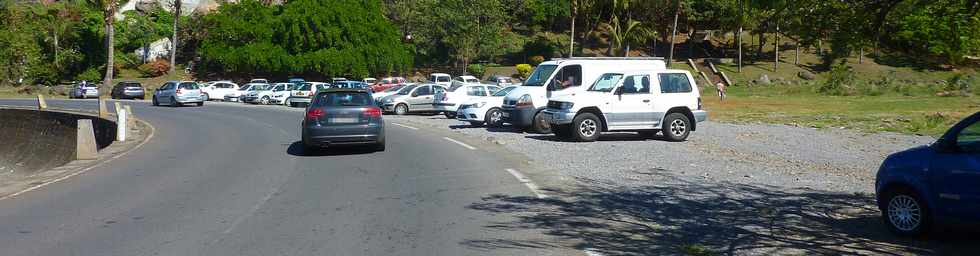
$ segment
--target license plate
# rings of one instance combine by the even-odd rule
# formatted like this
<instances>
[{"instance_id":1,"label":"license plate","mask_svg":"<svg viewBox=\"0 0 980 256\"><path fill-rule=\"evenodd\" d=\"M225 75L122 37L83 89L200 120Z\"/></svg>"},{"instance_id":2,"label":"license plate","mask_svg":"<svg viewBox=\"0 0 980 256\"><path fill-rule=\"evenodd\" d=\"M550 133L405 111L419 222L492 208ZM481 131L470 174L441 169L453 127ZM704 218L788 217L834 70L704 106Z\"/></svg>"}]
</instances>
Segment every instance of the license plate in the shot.
<instances>
[{"instance_id":1,"label":"license plate","mask_svg":"<svg viewBox=\"0 0 980 256\"><path fill-rule=\"evenodd\" d=\"M504 112L500 113L503 114L500 116L507 118L505 117L510 117L510 116L509 112Z\"/></svg>"},{"instance_id":2,"label":"license plate","mask_svg":"<svg viewBox=\"0 0 980 256\"><path fill-rule=\"evenodd\" d=\"M358 119L356 118L331 118L330 117L329 122L334 123L354 123L358 122Z\"/></svg>"}]
</instances>

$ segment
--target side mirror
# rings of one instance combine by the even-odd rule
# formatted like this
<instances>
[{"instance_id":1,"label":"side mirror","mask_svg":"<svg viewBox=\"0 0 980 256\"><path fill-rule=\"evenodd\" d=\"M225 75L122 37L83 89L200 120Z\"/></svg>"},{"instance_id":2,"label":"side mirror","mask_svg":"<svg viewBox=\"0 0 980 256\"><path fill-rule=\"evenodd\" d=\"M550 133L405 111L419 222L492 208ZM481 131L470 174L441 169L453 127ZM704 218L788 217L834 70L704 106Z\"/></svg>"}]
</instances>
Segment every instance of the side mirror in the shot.
<instances>
[{"instance_id":1,"label":"side mirror","mask_svg":"<svg viewBox=\"0 0 980 256\"><path fill-rule=\"evenodd\" d=\"M411 93L411 97L416 97L420 94L417 92L418 91L414 92Z\"/></svg>"},{"instance_id":2,"label":"side mirror","mask_svg":"<svg viewBox=\"0 0 980 256\"><path fill-rule=\"evenodd\" d=\"M617 95L622 95L623 93L623 87L618 87L614 90L614 94Z\"/></svg>"}]
</instances>

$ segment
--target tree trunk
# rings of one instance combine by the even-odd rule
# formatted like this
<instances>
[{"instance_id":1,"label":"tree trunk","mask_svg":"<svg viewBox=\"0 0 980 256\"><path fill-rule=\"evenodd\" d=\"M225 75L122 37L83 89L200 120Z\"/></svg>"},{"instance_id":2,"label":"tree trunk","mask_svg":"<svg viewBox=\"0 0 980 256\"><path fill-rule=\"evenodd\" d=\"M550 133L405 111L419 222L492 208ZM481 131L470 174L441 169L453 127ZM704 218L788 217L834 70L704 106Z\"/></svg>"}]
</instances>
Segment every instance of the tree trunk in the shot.
<instances>
[{"instance_id":1,"label":"tree trunk","mask_svg":"<svg viewBox=\"0 0 980 256\"><path fill-rule=\"evenodd\" d=\"M799 65L800 53L800 44L798 40L797 40L795 44L795 57L794 64L798 66Z\"/></svg>"},{"instance_id":2,"label":"tree trunk","mask_svg":"<svg viewBox=\"0 0 980 256\"><path fill-rule=\"evenodd\" d=\"M817 40L817 54L819 55L823 55L823 53L822 40Z\"/></svg>"},{"instance_id":3,"label":"tree trunk","mask_svg":"<svg viewBox=\"0 0 980 256\"><path fill-rule=\"evenodd\" d=\"M114 1L110 1L105 7L104 14L104 20L106 32L105 45L107 52L106 66L104 79L101 87L99 87L100 93L100 97L104 97L106 95L107 89L111 87L113 75L114 59L114 37L115 5Z\"/></svg>"},{"instance_id":4,"label":"tree trunk","mask_svg":"<svg viewBox=\"0 0 980 256\"><path fill-rule=\"evenodd\" d=\"M624 55L624 57L629 57L630 47L630 46L629 42L626 42L625 50Z\"/></svg>"},{"instance_id":5,"label":"tree trunk","mask_svg":"<svg viewBox=\"0 0 980 256\"><path fill-rule=\"evenodd\" d=\"M173 27L173 33L171 42L170 57L170 73L173 74L176 69L176 57L178 46L178 22L179 22L182 0L174 0L173 10L174 14Z\"/></svg>"},{"instance_id":6,"label":"tree trunk","mask_svg":"<svg viewBox=\"0 0 980 256\"><path fill-rule=\"evenodd\" d=\"M653 41L652 53L652 57L656 57L657 55L656 50L657 52L657 42L658 40L655 36L652 41Z\"/></svg>"},{"instance_id":7,"label":"tree trunk","mask_svg":"<svg viewBox=\"0 0 980 256\"><path fill-rule=\"evenodd\" d=\"M738 30L736 37L737 41L737 72L741 73L742 69L743 53L742 38L743 28L740 24Z\"/></svg>"},{"instance_id":8,"label":"tree trunk","mask_svg":"<svg viewBox=\"0 0 980 256\"><path fill-rule=\"evenodd\" d=\"M695 52L695 45L694 40L691 39L695 36L696 36L696 27L694 27L690 29L690 33L688 39L688 45L689 49L687 58L694 58Z\"/></svg>"},{"instance_id":9,"label":"tree trunk","mask_svg":"<svg viewBox=\"0 0 980 256\"><path fill-rule=\"evenodd\" d=\"M54 44L53 42L54 50L54 65L56 69L60 70L59 51L59 40L58 36L57 27L53 34Z\"/></svg>"},{"instance_id":10,"label":"tree trunk","mask_svg":"<svg viewBox=\"0 0 980 256\"><path fill-rule=\"evenodd\" d=\"M675 12L674 20L672 30L670 41L670 47L668 57L666 63L667 66L669 67L673 58L675 45L677 27L679 12L679 3L678 6Z\"/></svg>"},{"instance_id":11,"label":"tree trunk","mask_svg":"<svg viewBox=\"0 0 980 256\"><path fill-rule=\"evenodd\" d=\"M570 39L569 48L569 52L568 56L570 59L573 55L574 51L575 29L575 20L576 14L572 14L571 25Z\"/></svg>"},{"instance_id":12,"label":"tree trunk","mask_svg":"<svg viewBox=\"0 0 980 256\"><path fill-rule=\"evenodd\" d=\"M777 22L776 26L776 30L774 44L774 67L773 71L775 72L778 70L779 56L780 47L779 42L779 25Z\"/></svg>"},{"instance_id":13,"label":"tree trunk","mask_svg":"<svg viewBox=\"0 0 980 256\"><path fill-rule=\"evenodd\" d=\"M859 54L859 64L863 64L864 60L864 48L862 47L860 47Z\"/></svg>"}]
</instances>

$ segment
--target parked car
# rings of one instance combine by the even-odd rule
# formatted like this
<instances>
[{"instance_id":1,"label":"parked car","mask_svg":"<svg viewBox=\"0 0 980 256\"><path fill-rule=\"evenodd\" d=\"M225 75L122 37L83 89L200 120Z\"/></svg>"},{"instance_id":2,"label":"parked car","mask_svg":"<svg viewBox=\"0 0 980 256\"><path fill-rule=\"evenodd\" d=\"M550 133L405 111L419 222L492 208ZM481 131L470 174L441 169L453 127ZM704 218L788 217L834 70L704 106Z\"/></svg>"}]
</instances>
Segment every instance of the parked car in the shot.
<instances>
[{"instance_id":1,"label":"parked car","mask_svg":"<svg viewBox=\"0 0 980 256\"><path fill-rule=\"evenodd\" d=\"M405 78L401 77L388 77L384 78L377 83L371 86L372 92L377 92L384 91L392 87L403 85L409 82Z\"/></svg>"},{"instance_id":2,"label":"parked car","mask_svg":"<svg viewBox=\"0 0 980 256\"><path fill-rule=\"evenodd\" d=\"M246 92L251 89L251 87L255 85L254 83L249 83L239 87L239 89L238 90L227 93L224 97L224 101L230 101L237 102L241 101L241 96Z\"/></svg>"},{"instance_id":3,"label":"parked car","mask_svg":"<svg viewBox=\"0 0 980 256\"><path fill-rule=\"evenodd\" d=\"M582 84L591 85L601 74L620 72L627 68L631 70L661 70L666 69L666 65L662 58L634 57L620 58L600 57L598 58L579 58L557 59L541 63L537 66L523 85L512 91L505 97L503 107L503 116L506 122L529 131L539 133L550 133L550 123L542 114L548 103L548 98L563 95L586 91L587 87Z\"/></svg>"},{"instance_id":4,"label":"parked car","mask_svg":"<svg viewBox=\"0 0 980 256\"><path fill-rule=\"evenodd\" d=\"M585 92L569 95L551 97L543 116L551 125L552 132L561 139L588 142L595 141L603 132L620 131L637 131L651 136L660 130L668 141L683 141L697 128L696 124L706 120L707 112L702 109L700 95L694 78L688 71L682 70L662 69L603 74Z\"/></svg>"},{"instance_id":5,"label":"parked car","mask_svg":"<svg viewBox=\"0 0 980 256\"><path fill-rule=\"evenodd\" d=\"M141 99L141 100L145 98L145 91L141 83L133 81L124 81L116 84L112 89L110 94L111 98L116 99Z\"/></svg>"},{"instance_id":6,"label":"parked car","mask_svg":"<svg viewBox=\"0 0 980 256\"><path fill-rule=\"evenodd\" d=\"M380 92L376 92L372 94L373 99L377 104L378 106L382 106L383 104L382 100L383 98L394 94L399 92L402 89L406 87L407 86L394 86L396 87L391 87L388 89Z\"/></svg>"},{"instance_id":7,"label":"parked car","mask_svg":"<svg viewBox=\"0 0 980 256\"><path fill-rule=\"evenodd\" d=\"M343 77L333 77L335 78L331 78L331 84L334 83L335 83L343 81L348 81L348 79Z\"/></svg>"},{"instance_id":8,"label":"parked car","mask_svg":"<svg viewBox=\"0 0 980 256\"><path fill-rule=\"evenodd\" d=\"M90 98L98 98L100 94L99 93L98 85L96 84L88 83L87 81L83 81L73 86L69 93L69 98L83 98L81 99Z\"/></svg>"},{"instance_id":9,"label":"parked car","mask_svg":"<svg viewBox=\"0 0 980 256\"><path fill-rule=\"evenodd\" d=\"M429 77L429 82L432 83L446 87L447 87L451 86L451 77L449 74L441 73L431 73Z\"/></svg>"},{"instance_id":10,"label":"parked car","mask_svg":"<svg viewBox=\"0 0 980 256\"><path fill-rule=\"evenodd\" d=\"M195 104L198 106L204 106L204 100L200 88L196 82L192 81L169 81L164 83L161 87L154 92L152 99L152 106L158 106L162 104L167 104L168 106L175 107L190 104Z\"/></svg>"},{"instance_id":11,"label":"parked car","mask_svg":"<svg viewBox=\"0 0 980 256\"><path fill-rule=\"evenodd\" d=\"M266 104L283 104L290 95L291 97L291 91L295 85L292 83L277 83L272 86L272 88L269 93L270 98Z\"/></svg>"},{"instance_id":12,"label":"parked car","mask_svg":"<svg viewBox=\"0 0 980 256\"><path fill-rule=\"evenodd\" d=\"M331 89L332 88L336 88L357 89L369 89L369 85L363 82L357 81L339 81L330 84Z\"/></svg>"},{"instance_id":13,"label":"parked car","mask_svg":"<svg viewBox=\"0 0 980 256\"><path fill-rule=\"evenodd\" d=\"M362 79L362 81L370 86L372 86L378 82L379 81L375 78L371 78L370 77Z\"/></svg>"},{"instance_id":14,"label":"parked car","mask_svg":"<svg viewBox=\"0 0 980 256\"><path fill-rule=\"evenodd\" d=\"M483 125L492 126L499 126L503 125L502 111L501 107L503 103L503 99L509 92L518 87L514 86L509 86L501 89L486 97L474 97L460 104L457 111L456 118L461 121L465 121L474 126L479 126Z\"/></svg>"},{"instance_id":15,"label":"parked car","mask_svg":"<svg viewBox=\"0 0 980 256\"><path fill-rule=\"evenodd\" d=\"M519 83L516 83L513 78L507 76L493 75L487 79L487 82L492 84L496 84L498 86L503 87L515 85L519 85Z\"/></svg>"},{"instance_id":16,"label":"parked car","mask_svg":"<svg viewBox=\"0 0 980 256\"><path fill-rule=\"evenodd\" d=\"M267 84L270 82L266 79L262 78L255 78L257 79L252 79L248 82L251 83Z\"/></svg>"},{"instance_id":17,"label":"parked car","mask_svg":"<svg viewBox=\"0 0 980 256\"><path fill-rule=\"evenodd\" d=\"M268 84L254 84L251 88L243 93L240 98L243 103L262 104L269 104L271 101L272 85Z\"/></svg>"},{"instance_id":18,"label":"parked car","mask_svg":"<svg viewBox=\"0 0 980 256\"><path fill-rule=\"evenodd\" d=\"M365 89L351 89L331 88L319 92L313 97L302 124L302 144L308 150L316 150L323 147L343 145L372 145L376 151L385 151L385 138L384 123L381 109L374 105L369 91Z\"/></svg>"},{"instance_id":19,"label":"parked car","mask_svg":"<svg viewBox=\"0 0 980 256\"><path fill-rule=\"evenodd\" d=\"M463 76L459 76L454 78L451 82L451 87L454 87L465 84L478 84L480 83L479 79L473 76L465 75Z\"/></svg>"},{"instance_id":20,"label":"parked car","mask_svg":"<svg viewBox=\"0 0 980 256\"><path fill-rule=\"evenodd\" d=\"M326 89L330 84L319 82L305 82L292 89L289 95L284 103L284 105L292 107L297 107L301 105L308 105L311 101L311 97L316 94L316 91Z\"/></svg>"},{"instance_id":21,"label":"parked car","mask_svg":"<svg viewBox=\"0 0 980 256\"><path fill-rule=\"evenodd\" d=\"M454 83L454 85L446 90L435 95L433 100L434 110L443 112L446 117L453 120L456 116L459 104L467 101L475 97L486 97L501 89L494 85L484 85L477 83L459 83L461 84Z\"/></svg>"},{"instance_id":22,"label":"parked car","mask_svg":"<svg viewBox=\"0 0 980 256\"><path fill-rule=\"evenodd\" d=\"M225 100L226 96L230 94L234 94L241 88L236 84L230 81L212 81L201 86L202 93L205 100Z\"/></svg>"},{"instance_id":23,"label":"parked car","mask_svg":"<svg viewBox=\"0 0 980 256\"><path fill-rule=\"evenodd\" d=\"M434 94L444 91L446 88L436 84L423 84L419 85L411 85L401 90L397 93L383 98L382 110L393 112L397 115L403 115L412 112L431 112L436 110L433 107L433 102Z\"/></svg>"},{"instance_id":24,"label":"parked car","mask_svg":"<svg viewBox=\"0 0 980 256\"><path fill-rule=\"evenodd\" d=\"M885 159L877 172L875 186L877 204L885 224L890 231L901 236L917 236L929 232L933 224L970 224L980 222L980 112L976 112L952 127L932 145L918 147L892 154Z\"/></svg>"},{"instance_id":25,"label":"parked car","mask_svg":"<svg viewBox=\"0 0 980 256\"><path fill-rule=\"evenodd\" d=\"M291 78L287 79L287 83L292 83L290 84L298 85L304 82L306 82L305 79L296 77Z\"/></svg>"}]
</instances>

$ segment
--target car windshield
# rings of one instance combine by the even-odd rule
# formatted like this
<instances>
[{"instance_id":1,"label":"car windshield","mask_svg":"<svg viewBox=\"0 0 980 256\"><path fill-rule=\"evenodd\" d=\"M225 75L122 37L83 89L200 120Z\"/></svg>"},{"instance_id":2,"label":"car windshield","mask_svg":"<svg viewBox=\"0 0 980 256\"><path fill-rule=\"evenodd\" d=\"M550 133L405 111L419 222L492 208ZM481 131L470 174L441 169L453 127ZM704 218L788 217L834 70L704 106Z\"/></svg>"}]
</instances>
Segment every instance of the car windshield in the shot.
<instances>
[{"instance_id":1,"label":"car windshield","mask_svg":"<svg viewBox=\"0 0 980 256\"><path fill-rule=\"evenodd\" d=\"M267 84L258 84L253 86L253 89L257 91L265 91L270 89L271 87L271 85Z\"/></svg>"},{"instance_id":2,"label":"car windshield","mask_svg":"<svg viewBox=\"0 0 980 256\"><path fill-rule=\"evenodd\" d=\"M608 73L603 75L593 84L589 90L590 91L608 92L612 91L615 86L619 80L623 77L623 74Z\"/></svg>"},{"instance_id":3,"label":"car windshield","mask_svg":"<svg viewBox=\"0 0 980 256\"><path fill-rule=\"evenodd\" d=\"M312 83L302 83L302 84L298 86L295 90L310 90Z\"/></svg>"},{"instance_id":4,"label":"car windshield","mask_svg":"<svg viewBox=\"0 0 980 256\"><path fill-rule=\"evenodd\" d=\"M413 89L419 86L415 85L412 85L410 86L406 86L399 90L397 94L400 95L406 95L410 94Z\"/></svg>"},{"instance_id":5,"label":"car windshield","mask_svg":"<svg viewBox=\"0 0 980 256\"><path fill-rule=\"evenodd\" d=\"M502 97L505 96L511 91L517 87L514 86L510 86L502 89L493 94L492 96Z\"/></svg>"},{"instance_id":6,"label":"car windshield","mask_svg":"<svg viewBox=\"0 0 980 256\"><path fill-rule=\"evenodd\" d=\"M317 98L312 105L318 107L327 106L372 106L373 104L371 97L368 93L360 92L329 92L327 93L323 93L316 95Z\"/></svg>"},{"instance_id":7,"label":"car windshield","mask_svg":"<svg viewBox=\"0 0 980 256\"><path fill-rule=\"evenodd\" d=\"M542 86L546 84L547 80L551 75L557 68L557 65L539 65L532 73L527 79L527 81L523 84L526 86Z\"/></svg>"}]
</instances>

